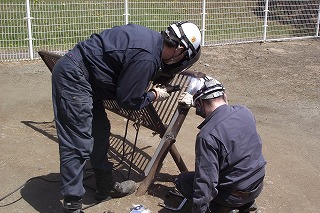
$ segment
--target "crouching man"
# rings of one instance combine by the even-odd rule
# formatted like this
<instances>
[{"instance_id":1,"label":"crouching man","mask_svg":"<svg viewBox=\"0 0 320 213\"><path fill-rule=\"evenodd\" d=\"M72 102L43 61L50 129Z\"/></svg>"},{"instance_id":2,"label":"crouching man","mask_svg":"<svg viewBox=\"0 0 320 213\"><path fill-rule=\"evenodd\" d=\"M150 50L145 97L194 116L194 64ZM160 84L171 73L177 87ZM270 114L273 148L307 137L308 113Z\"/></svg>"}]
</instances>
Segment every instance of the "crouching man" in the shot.
<instances>
[{"instance_id":1,"label":"crouching man","mask_svg":"<svg viewBox=\"0 0 320 213\"><path fill-rule=\"evenodd\" d=\"M224 86L218 81L209 77L205 77L200 88L193 96L188 93L182 94L179 99L180 103L195 105L196 110L196 114L204 118L204 120L198 127L200 130L196 137L195 152L195 171L180 174L175 181L176 188L187 198L193 201L192 213L200 213L211 212L215 213L234 212L249 212L256 209L255 204L255 200L259 195L263 188L263 181L265 174L265 168L266 162L262 154L262 141L256 129L256 124L254 116L250 110L244 106L240 105L236 105L232 106L228 104Z\"/></svg>"}]
</instances>

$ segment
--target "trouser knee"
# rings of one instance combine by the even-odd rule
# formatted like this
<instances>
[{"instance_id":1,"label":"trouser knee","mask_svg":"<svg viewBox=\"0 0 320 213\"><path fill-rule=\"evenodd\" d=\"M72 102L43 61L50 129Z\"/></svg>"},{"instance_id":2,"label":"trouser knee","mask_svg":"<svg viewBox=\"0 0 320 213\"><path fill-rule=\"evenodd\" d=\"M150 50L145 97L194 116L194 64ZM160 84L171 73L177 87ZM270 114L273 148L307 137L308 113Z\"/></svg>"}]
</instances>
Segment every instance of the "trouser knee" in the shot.
<instances>
[{"instance_id":1,"label":"trouser knee","mask_svg":"<svg viewBox=\"0 0 320 213\"><path fill-rule=\"evenodd\" d=\"M193 195L193 186L194 176L194 172L185 172L180 174L179 174L175 180L174 179L174 183L178 191L185 197L190 200L192 199Z\"/></svg>"}]
</instances>

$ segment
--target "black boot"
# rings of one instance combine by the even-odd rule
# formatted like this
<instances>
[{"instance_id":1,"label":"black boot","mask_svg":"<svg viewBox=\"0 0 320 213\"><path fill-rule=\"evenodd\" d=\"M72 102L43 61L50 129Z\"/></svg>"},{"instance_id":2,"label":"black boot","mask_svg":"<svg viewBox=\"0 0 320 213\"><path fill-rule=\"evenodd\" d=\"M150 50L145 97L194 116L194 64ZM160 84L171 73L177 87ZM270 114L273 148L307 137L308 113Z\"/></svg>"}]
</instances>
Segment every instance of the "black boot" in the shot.
<instances>
[{"instance_id":1,"label":"black boot","mask_svg":"<svg viewBox=\"0 0 320 213\"><path fill-rule=\"evenodd\" d=\"M82 208L82 201L81 197L75 196L68 196L64 198L63 204L64 212L67 213L83 213Z\"/></svg>"},{"instance_id":2,"label":"black boot","mask_svg":"<svg viewBox=\"0 0 320 213\"><path fill-rule=\"evenodd\" d=\"M115 184L115 183L112 176L112 171L106 171L95 169L94 169L96 184L96 194L95 198L97 201L101 201L111 199L111 198L110 194Z\"/></svg>"},{"instance_id":3,"label":"black boot","mask_svg":"<svg viewBox=\"0 0 320 213\"><path fill-rule=\"evenodd\" d=\"M124 181L120 183L114 181L112 175L112 171L104 171L95 169L94 172L95 172L96 186L96 194L95 199L98 201L108 200L112 198L118 198L130 194L134 192L136 188L136 184L134 181L130 180Z\"/></svg>"},{"instance_id":4,"label":"black boot","mask_svg":"<svg viewBox=\"0 0 320 213\"><path fill-rule=\"evenodd\" d=\"M239 211L239 213L248 213L252 211L256 211L258 209L256 204L255 201L251 201L253 202L250 202L240 207L238 207Z\"/></svg>"}]
</instances>

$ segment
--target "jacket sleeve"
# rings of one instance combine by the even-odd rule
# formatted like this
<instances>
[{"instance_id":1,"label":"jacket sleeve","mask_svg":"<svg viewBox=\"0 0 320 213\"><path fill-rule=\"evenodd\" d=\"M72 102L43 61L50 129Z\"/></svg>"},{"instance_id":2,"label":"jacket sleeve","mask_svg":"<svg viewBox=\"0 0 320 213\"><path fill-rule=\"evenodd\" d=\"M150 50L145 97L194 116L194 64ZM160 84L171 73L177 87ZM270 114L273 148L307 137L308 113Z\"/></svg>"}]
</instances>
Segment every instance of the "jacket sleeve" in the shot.
<instances>
[{"instance_id":1,"label":"jacket sleeve","mask_svg":"<svg viewBox=\"0 0 320 213\"><path fill-rule=\"evenodd\" d=\"M219 177L218 148L213 146L213 144L217 144L213 141L215 143L210 142L206 139L199 137L197 137L196 145L195 149L196 153L195 172L193 201L192 213L205 213L209 207L210 202L218 193L216 186L217 186ZM208 140L212 140L211 138Z\"/></svg>"},{"instance_id":2,"label":"jacket sleeve","mask_svg":"<svg viewBox=\"0 0 320 213\"><path fill-rule=\"evenodd\" d=\"M132 61L124 65L118 80L117 89L117 94L116 101L122 108L127 109L135 110L143 108L147 105L151 103L155 98L154 93L146 91L147 88L151 80L157 69L155 63L151 61L147 60L132 60Z\"/></svg>"}]
</instances>

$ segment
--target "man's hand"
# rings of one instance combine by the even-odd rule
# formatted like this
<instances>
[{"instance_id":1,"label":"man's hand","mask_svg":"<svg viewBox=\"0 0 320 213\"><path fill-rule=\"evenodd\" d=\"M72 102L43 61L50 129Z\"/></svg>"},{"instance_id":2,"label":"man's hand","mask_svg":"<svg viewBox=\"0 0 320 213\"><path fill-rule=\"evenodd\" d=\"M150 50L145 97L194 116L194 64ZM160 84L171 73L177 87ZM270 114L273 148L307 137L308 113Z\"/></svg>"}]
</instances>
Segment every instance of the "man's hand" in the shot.
<instances>
[{"instance_id":1,"label":"man's hand","mask_svg":"<svg viewBox=\"0 0 320 213\"><path fill-rule=\"evenodd\" d=\"M170 96L170 94L168 93L166 88L165 87L161 87L158 85L157 85L150 90L153 91L156 95L155 101L162 101L168 99Z\"/></svg>"},{"instance_id":2,"label":"man's hand","mask_svg":"<svg viewBox=\"0 0 320 213\"><path fill-rule=\"evenodd\" d=\"M179 104L183 104L191 106L193 106L193 97L190 93L186 92L185 92L181 93L181 94L178 99Z\"/></svg>"}]
</instances>

